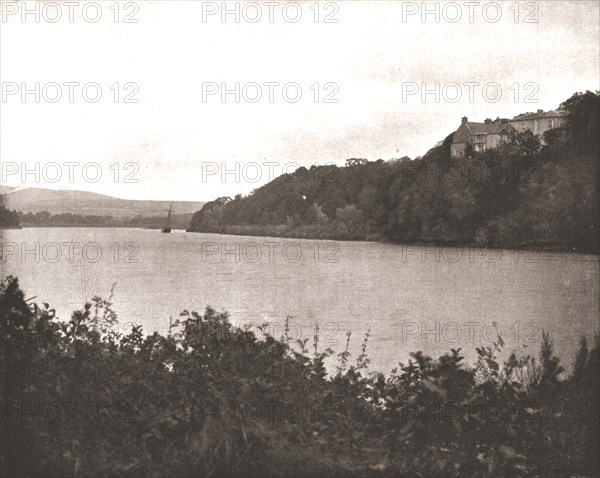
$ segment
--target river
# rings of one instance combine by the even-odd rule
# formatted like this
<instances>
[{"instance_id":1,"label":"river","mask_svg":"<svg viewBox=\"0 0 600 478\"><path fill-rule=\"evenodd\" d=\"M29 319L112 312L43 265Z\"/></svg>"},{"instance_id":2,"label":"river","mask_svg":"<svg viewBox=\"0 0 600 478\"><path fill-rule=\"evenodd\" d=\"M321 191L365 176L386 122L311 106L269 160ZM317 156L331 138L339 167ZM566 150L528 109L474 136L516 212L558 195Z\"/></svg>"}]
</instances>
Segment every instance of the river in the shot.
<instances>
[{"instance_id":1,"label":"river","mask_svg":"<svg viewBox=\"0 0 600 478\"><path fill-rule=\"evenodd\" d=\"M155 230L102 228L26 228L4 231L2 273L17 275L27 296L50 304L63 319L95 294L107 299L115 283L113 303L124 331L133 323L143 324L145 331L167 332L170 317L175 319L183 309L201 311L207 305L231 313L231 322L237 325L270 323L266 330L279 338L286 317L291 315L289 335L295 340L308 338L307 347L312 347L315 322L319 324L320 350L330 347L337 353L345 348L346 332L351 330L350 350L356 359L365 332L372 329L367 349L373 370L387 371L418 349L435 356L452 348L462 348L472 364L476 346L490 345L500 331L507 349L538 353L542 330L548 331L564 364L569 368L581 335L592 339L599 325L599 256L558 252L537 252L459 248L444 248L364 242L342 242L188 233L179 230L167 235Z\"/></svg>"}]
</instances>

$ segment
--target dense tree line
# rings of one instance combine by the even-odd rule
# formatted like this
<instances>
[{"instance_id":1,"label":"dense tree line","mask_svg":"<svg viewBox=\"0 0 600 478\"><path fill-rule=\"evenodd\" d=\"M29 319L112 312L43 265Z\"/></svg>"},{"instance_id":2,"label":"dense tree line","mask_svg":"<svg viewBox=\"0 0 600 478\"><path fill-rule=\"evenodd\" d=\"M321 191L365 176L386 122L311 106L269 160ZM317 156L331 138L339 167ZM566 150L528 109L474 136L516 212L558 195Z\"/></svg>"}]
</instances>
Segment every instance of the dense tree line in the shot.
<instances>
[{"instance_id":1,"label":"dense tree line","mask_svg":"<svg viewBox=\"0 0 600 478\"><path fill-rule=\"evenodd\" d=\"M137 325L121 332L110 300L97 298L72 314L68 321L59 320L48 304L36 304L26 298L13 277L0 281L1 370L0 471L5 477L257 477L282 476L396 477L597 476L599 471L599 436L600 336L591 347L582 339L572 375L566 377L546 333L538 357L514 353L503 364L495 357L504 344L500 336L492 345L479 348L475 364L465 365L459 348L434 359L420 352L386 376L368 370L368 333L356 360L346 351L322 350L317 327L312 345L306 341L290 342L287 326L280 339L267 335L258 339L252 331L231 326L227 315L209 308L202 314L184 311L165 336L157 333L146 336ZM334 372L324 366L325 359L336 359Z\"/></svg>"},{"instance_id":2,"label":"dense tree line","mask_svg":"<svg viewBox=\"0 0 600 478\"><path fill-rule=\"evenodd\" d=\"M5 207L3 197L0 193L0 228L10 228L19 227L19 217L17 211L10 210Z\"/></svg>"},{"instance_id":3,"label":"dense tree line","mask_svg":"<svg viewBox=\"0 0 600 478\"><path fill-rule=\"evenodd\" d=\"M27 212L29 213L18 212L18 218L23 226L36 227L127 227L161 228L165 226L166 216L144 216L138 215L131 217L115 217L104 215L87 215L67 213L57 214L52 214L47 211L36 212L38 213ZM177 229L185 229L189 224L192 214L173 214L171 218L171 226Z\"/></svg>"},{"instance_id":4,"label":"dense tree line","mask_svg":"<svg viewBox=\"0 0 600 478\"><path fill-rule=\"evenodd\" d=\"M0 228L5 227L19 227L19 216L17 211L10 210L6 208L0 203Z\"/></svg>"},{"instance_id":5,"label":"dense tree line","mask_svg":"<svg viewBox=\"0 0 600 478\"><path fill-rule=\"evenodd\" d=\"M511 134L508 142L498 149L470 154L463 159L450 159L451 135L421 158L371 162L353 157L343 169L333 165L297 169L294 173L282 175L248 196L224 197L208 203L195 214L189 227L189 231L316 238L382 240L509 247L524 246L598 252L600 223L599 196L599 141L600 94L589 92L575 94L560 105L567 115L566 126L548 131L542 141L529 131Z\"/></svg>"}]
</instances>

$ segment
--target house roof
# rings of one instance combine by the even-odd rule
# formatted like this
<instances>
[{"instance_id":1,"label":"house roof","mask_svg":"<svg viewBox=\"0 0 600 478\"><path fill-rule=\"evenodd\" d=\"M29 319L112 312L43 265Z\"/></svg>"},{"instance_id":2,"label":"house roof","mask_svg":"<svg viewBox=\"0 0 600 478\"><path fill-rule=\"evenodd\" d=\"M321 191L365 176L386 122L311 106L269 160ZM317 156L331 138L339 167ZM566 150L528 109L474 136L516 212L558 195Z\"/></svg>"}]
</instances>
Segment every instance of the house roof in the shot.
<instances>
[{"instance_id":1,"label":"house roof","mask_svg":"<svg viewBox=\"0 0 600 478\"><path fill-rule=\"evenodd\" d=\"M500 134L501 130L506 126L500 122L482 123L471 122L467 122L468 127L473 134Z\"/></svg>"},{"instance_id":2,"label":"house roof","mask_svg":"<svg viewBox=\"0 0 600 478\"><path fill-rule=\"evenodd\" d=\"M510 120L510 122L517 121L532 120L536 119L553 118L559 118L568 116L564 111L556 110L551 110L546 112L540 111L536 113L528 113L517 116Z\"/></svg>"},{"instance_id":3,"label":"house roof","mask_svg":"<svg viewBox=\"0 0 600 478\"><path fill-rule=\"evenodd\" d=\"M463 123L454 134L452 142L455 143L463 143L470 142L472 134L501 134L503 129L506 127L506 124L499 120L496 120L488 123L470 122Z\"/></svg>"}]
</instances>

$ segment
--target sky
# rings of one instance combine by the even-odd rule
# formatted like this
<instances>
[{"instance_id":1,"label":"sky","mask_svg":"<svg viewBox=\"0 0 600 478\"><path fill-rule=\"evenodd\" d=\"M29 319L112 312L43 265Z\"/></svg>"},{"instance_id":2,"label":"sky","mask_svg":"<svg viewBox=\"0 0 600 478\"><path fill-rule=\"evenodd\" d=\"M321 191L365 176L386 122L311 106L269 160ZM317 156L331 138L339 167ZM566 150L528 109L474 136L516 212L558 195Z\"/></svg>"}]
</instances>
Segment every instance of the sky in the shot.
<instances>
[{"instance_id":1,"label":"sky","mask_svg":"<svg viewBox=\"0 0 600 478\"><path fill-rule=\"evenodd\" d=\"M426 2L363 1L313 2L226 2L231 13L223 16L223 2L141 1L81 1L73 7L61 2L2 2L0 29L0 162L2 185L84 190L130 199L209 201L217 197L248 193L282 173L313 164L343 164L347 158L385 159L422 155L457 128L463 115L471 121L514 116L522 112L555 109L576 91L600 90L600 63L599 2Z\"/></svg>"}]
</instances>

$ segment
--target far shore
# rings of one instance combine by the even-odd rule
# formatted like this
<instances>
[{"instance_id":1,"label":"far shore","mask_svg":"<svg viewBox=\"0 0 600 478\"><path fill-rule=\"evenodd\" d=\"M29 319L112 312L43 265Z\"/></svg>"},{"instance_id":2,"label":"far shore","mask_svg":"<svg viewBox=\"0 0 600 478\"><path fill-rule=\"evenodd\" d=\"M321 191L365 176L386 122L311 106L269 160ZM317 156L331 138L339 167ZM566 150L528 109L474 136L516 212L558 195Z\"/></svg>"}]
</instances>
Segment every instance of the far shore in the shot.
<instances>
[{"instance_id":1,"label":"far shore","mask_svg":"<svg viewBox=\"0 0 600 478\"><path fill-rule=\"evenodd\" d=\"M125 225L72 225L68 224L56 225L49 225L27 224L23 224L19 227L10 227L5 229L12 229L35 228L100 228L139 229L145 229L160 230L165 226L152 226L148 227ZM184 231L186 229L175 227L171 227L172 230L180 230Z\"/></svg>"},{"instance_id":2,"label":"far shore","mask_svg":"<svg viewBox=\"0 0 600 478\"><path fill-rule=\"evenodd\" d=\"M364 238L358 239L342 239L323 237L300 237L288 235L277 236L266 234L259 234L256 230L251 233L206 232L200 231L192 231L188 229L172 227L172 230L182 231L192 233L218 235L224 235L234 237L262 237L272 239L280 239L345 242L360 242L403 245L408 245L420 248L427 247L469 248L476 249L517 249L522 251L543 252L561 252L566 253L600 255L600 251L596 250L578 249L576 247L557 244L535 244L527 243L515 245L508 245L448 242L440 241L399 242L380 237L376 240L372 240ZM134 229L161 230L164 226L148 226L144 227L125 225L51 225L23 224L19 226L0 227L0 229L49 228L95 228Z\"/></svg>"},{"instance_id":3,"label":"far shore","mask_svg":"<svg viewBox=\"0 0 600 478\"><path fill-rule=\"evenodd\" d=\"M360 239L341 239L322 237L275 236L271 235L217 232L192 231L187 228L186 232L191 233L208 234L247 237L262 237L276 239L314 240L323 241L348 242L362 242L401 245L408 245L418 247L442 247L484 249L518 249L522 251L543 252L559 252L585 254L600 255L600 251L577 249L575 247L556 244L546 244L542 245L527 243L515 245L482 244L478 243L464 243L435 241L427 242L423 241L417 242L405 242L395 241L383 238L378 240Z\"/></svg>"}]
</instances>

